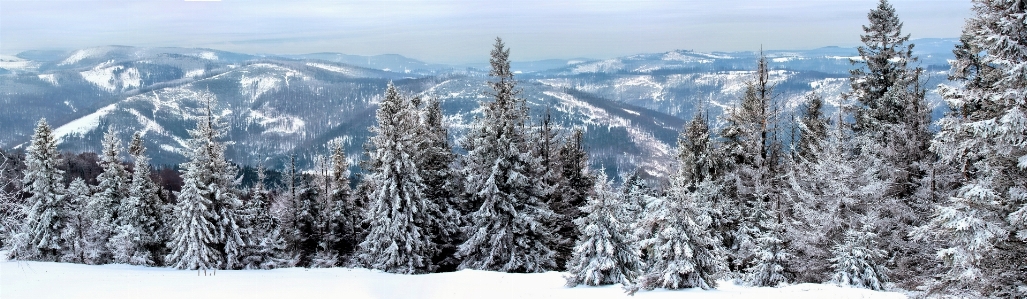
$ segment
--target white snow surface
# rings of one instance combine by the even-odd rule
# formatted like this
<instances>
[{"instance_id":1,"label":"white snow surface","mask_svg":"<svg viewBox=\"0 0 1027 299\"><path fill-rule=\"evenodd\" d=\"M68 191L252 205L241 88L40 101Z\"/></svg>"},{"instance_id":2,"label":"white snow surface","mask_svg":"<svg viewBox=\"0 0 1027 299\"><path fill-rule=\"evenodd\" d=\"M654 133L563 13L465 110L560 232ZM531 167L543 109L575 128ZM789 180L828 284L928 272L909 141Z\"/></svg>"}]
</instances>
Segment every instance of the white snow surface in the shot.
<instances>
[{"instance_id":1,"label":"white snow surface","mask_svg":"<svg viewBox=\"0 0 1027 299\"><path fill-rule=\"evenodd\" d=\"M448 273L417 275L390 274L371 270L346 268L312 269L296 268L269 270L240 270L209 272L207 276L194 271L124 265L105 265L99 266L63 263L4 261L0 263L0 297L7 299L36 298L148 298L424 298L632 298L624 293L620 285L597 287L580 286L573 288L564 287L564 273L554 272L531 274L516 274L470 270ZM776 298L791 299L814 298L906 298L902 293L880 292L822 284L801 284L775 288L759 288L739 286L722 280L718 289L706 291L700 289L639 291L634 298Z\"/></svg>"},{"instance_id":2,"label":"white snow surface","mask_svg":"<svg viewBox=\"0 0 1027 299\"><path fill-rule=\"evenodd\" d=\"M99 109L92 113L67 123L54 130L54 134L59 144L67 135L74 134L84 134L97 128L102 117L108 114L116 108L114 103Z\"/></svg>"}]
</instances>

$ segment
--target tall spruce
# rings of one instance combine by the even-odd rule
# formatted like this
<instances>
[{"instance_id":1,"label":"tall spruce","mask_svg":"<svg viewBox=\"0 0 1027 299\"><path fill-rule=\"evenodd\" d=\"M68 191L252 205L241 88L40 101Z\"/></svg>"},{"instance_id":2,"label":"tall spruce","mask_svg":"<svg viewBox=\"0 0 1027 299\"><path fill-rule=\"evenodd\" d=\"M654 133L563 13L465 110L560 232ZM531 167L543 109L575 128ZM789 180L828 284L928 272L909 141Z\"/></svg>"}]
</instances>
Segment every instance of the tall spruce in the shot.
<instances>
[{"instance_id":1,"label":"tall spruce","mask_svg":"<svg viewBox=\"0 0 1027 299\"><path fill-rule=\"evenodd\" d=\"M543 272L557 267L554 260L556 253L552 245L555 238L551 224L556 216L543 199L546 191L540 178L534 175L539 166L539 159L530 155L531 149L524 127L527 120L527 111L525 100L517 96L519 92L510 69L509 52L498 37L491 53L491 79L488 83L493 101L481 103L483 116L477 118L460 144L468 152L463 161L464 188L473 210L466 218L468 223L464 230L467 240L458 247L457 256L463 260L459 268L505 271L510 272Z\"/></svg>"},{"instance_id":2,"label":"tall spruce","mask_svg":"<svg viewBox=\"0 0 1027 299\"><path fill-rule=\"evenodd\" d=\"M244 203L242 218L246 224L246 238L247 244L242 261L242 269L271 269L290 266L292 265L286 251L287 247L286 240L282 234L281 221L271 213L272 205L272 193L266 188L267 175L263 163L259 163L257 167L257 179L250 191L249 200Z\"/></svg>"},{"instance_id":3,"label":"tall spruce","mask_svg":"<svg viewBox=\"0 0 1027 299\"><path fill-rule=\"evenodd\" d=\"M87 245L86 240L87 235L91 230L92 221L88 217L85 211L85 208L90 199L92 192L90 186L80 177L76 177L69 185L67 189L67 201L65 223L63 227L62 236L65 245L62 249L62 253L61 262L79 263L82 264L88 263L86 256Z\"/></svg>"},{"instance_id":4,"label":"tall spruce","mask_svg":"<svg viewBox=\"0 0 1027 299\"><path fill-rule=\"evenodd\" d=\"M149 159L145 154L145 148L141 134L135 133L128 148L134 164L127 195L118 208L119 224L112 240L115 263L126 263L138 265L160 265L164 239L161 235L163 223L161 201L157 194L158 190L151 177Z\"/></svg>"},{"instance_id":5,"label":"tall spruce","mask_svg":"<svg viewBox=\"0 0 1027 299\"><path fill-rule=\"evenodd\" d=\"M583 216L583 212L580 208L586 204L588 196L592 193L595 179L588 169L588 155L584 148L583 139L584 134L582 130L576 129L561 144L557 151L555 158L559 175L551 189L549 206L558 216L556 223L558 238L556 245L557 252L556 261L559 265L565 265L573 252L578 231L574 221Z\"/></svg>"},{"instance_id":6,"label":"tall spruce","mask_svg":"<svg viewBox=\"0 0 1027 299\"><path fill-rule=\"evenodd\" d=\"M352 189L350 185L350 176L349 163L341 141L331 143L331 195L333 204L331 208L332 214L330 233L336 237L332 246L341 257L346 256L352 253L359 241L356 234L360 219L359 212L354 202Z\"/></svg>"},{"instance_id":7,"label":"tall spruce","mask_svg":"<svg viewBox=\"0 0 1027 299\"><path fill-rule=\"evenodd\" d=\"M459 237L461 201L459 195L461 187L458 172L454 169L456 156L449 141L449 131L444 117L440 100L435 97L431 97L421 105L418 130L414 141L417 145L418 154L416 163L421 177L426 187L424 194L427 201L435 203L438 207L438 214L430 217L430 228L435 242L439 249L432 262L441 267L440 270L453 270L458 265L458 261L453 257L461 241Z\"/></svg>"},{"instance_id":8,"label":"tall spruce","mask_svg":"<svg viewBox=\"0 0 1027 299\"><path fill-rule=\"evenodd\" d=\"M37 124L28 148L26 152L24 176L22 182L24 186L22 192L28 194L24 207L25 218L23 224L13 239L9 253L12 258L27 260L58 261L60 252L65 246L61 239L61 235L66 214L65 189L62 182L63 171L57 167L61 163L57 149L57 140L45 119L41 119Z\"/></svg>"},{"instance_id":9,"label":"tall spruce","mask_svg":"<svg viewBox=\"0 0 1027 299\"><path fill-rule=\"evenodd\" d=\"M369 199L367 215L369 226L368 234L358 247L356 258L358 263L370 268L396 273L421 273L433 271L432 259L437 253L438 247L434 242L432 227L433 217L440 215L438 203L429 201L425 194L426 186L416 163L417 145L409 132L416 130L419 125L413 104L399 94L395 86L390 82L377 112L377 125L371 129L375 135L368 141L372 144L370 158L375 168L369 169L370 175L368 179L373 187Z\"/></svg>"},{"instance_id":10,"label":"tall spruce","mask_svg":"<svg viewBox=\"0 0 1027 299\"><path fill-rule=\"evenodd\" d=\"M758 252L763 249L758 239L769 230L775 221L780 221L775 217L782 195L784 166L782 156L782 147L777 125L779 113L766 57L761 54L752 80L747 83L746 91L739 104L725 116L726 125L722 130L723 143L722 147L729 170L724 173L722 191L726 202L719 204L722 222L723 239L728 250L731 269L737 273L744 273L754 265Z\"/></svg>"},{"instance_id":11,"label":"tall spruce","mask_svg":"<svg viewBox=\"0 0 1027 299\"><path fill-rule=\"evenodd\" d=\"M184 184L177 197L178 202L171 220L173 229L169 245L171 252L167 257L168 264L180 269L230 269L240 266L241 253L245 245L242 239L238 213L242 204L239 198L238 184L236 167L227 161L225 155L225 144L218 141L222 136L222 123L213 113L213 95L204 92L202 99L206 101L205 114L198 119L197 128L189 131L191 138L187 152L189 161L182 164Z\"/></svg>"},{"instance_id":12,"label":"tall spruce","mask_svg":"<svg viewBox=\"0 0 1027 299\"><path fill-rule=\"evenodd\" d=\"M951 111L939 122L941 130L934 138L931 149L940 156L940 161L955 169L962 182L954 194L936 208L930 222L923 228L922 235L932 235L943 241L937 255L945 267L939 283L932 286L931 292L960 297L1027 297L1027 271L1027 209L1027 90L1027 3L1020 1L973 1L973 14L964 27L962 41L954 51L957 59L952 62L951 78L957 85L953 87L941 86L941 93Z\"/></svg>"},{"instance_id":13,"label":"tall spruce","mask_svg":"<svg viewBox=\"0 0 1027 299\"><path fill-rule=\"evenodd\" d=\"M87 206L88 213L93 222L93 231L89 235L92 250L90 250L92 260L96 263L107 263L113 261L113 252L116 246L110 243L111 238L118 233L119 219L119 208L121 204L128 196L130 177L123 164L121 158L122 145L112 126L104 135L102 144L101 163L103 171L97 178L96 191ZM124 264L127 260L118 260Z\"/></svg>"}]
</instances>

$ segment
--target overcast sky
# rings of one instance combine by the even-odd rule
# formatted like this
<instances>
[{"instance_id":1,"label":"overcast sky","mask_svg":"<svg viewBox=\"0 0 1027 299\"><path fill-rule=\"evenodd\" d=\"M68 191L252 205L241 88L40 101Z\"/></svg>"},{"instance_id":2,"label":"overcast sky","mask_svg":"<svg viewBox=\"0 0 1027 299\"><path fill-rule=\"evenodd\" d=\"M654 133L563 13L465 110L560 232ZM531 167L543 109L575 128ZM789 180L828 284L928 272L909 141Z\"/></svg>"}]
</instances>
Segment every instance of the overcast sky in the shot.
<instances>
[{"instance_id":1,"label":"overcast sky","mask_svg":"<svg viewBox=\"0 0 1027 299\"><path fill-rule=\"evenodd\" d=\"M560 1L556 0L504 1L479 0L405 1L279 1L228 0L213 2L173 0L96 1L0 0L0 53L12 54L31 49L71 49L107 45L201 47L248 53L294 54L320 52L335 52L364 55L381 54L399 54L429 62L458 63L485 61L494 38L500 35L512 49L512 59L520 61L553 58L604 58L641 53L686 49L705 51L726 51L768 49L806 49L827 46L857 46L867 12L878 4L876 0L772 0ZM964 19L970 14L970 0L892 0L893 5L905 25L904 30L915 38L958 36Z\"/></svg>"}]
</instances>

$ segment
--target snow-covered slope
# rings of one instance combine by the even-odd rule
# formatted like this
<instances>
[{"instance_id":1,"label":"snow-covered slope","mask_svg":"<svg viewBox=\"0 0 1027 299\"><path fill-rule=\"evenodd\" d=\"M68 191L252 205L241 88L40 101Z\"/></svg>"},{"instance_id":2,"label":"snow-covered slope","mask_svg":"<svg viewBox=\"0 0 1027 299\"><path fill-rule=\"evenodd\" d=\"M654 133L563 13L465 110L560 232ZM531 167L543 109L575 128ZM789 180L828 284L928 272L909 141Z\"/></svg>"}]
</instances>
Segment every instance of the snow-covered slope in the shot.
<instances>
[{"instance_id":1,"label":"snow-covered slope","mask_svg":"<svg viewBox=\"0 0 1027 299\"><path fill-rule=\"evenodd\" d=\"M564 284L563 273L515 274L467 270L457 272L420 275L389 274L371 270L342 268L320 269L295 268L271 270L243 270L208 272L208 276L192 271L122 265L107 265L99 266L61 263L0 261L0 297L5 299L40 298L103 298L108 299L131 298L248 298L445 298L449 299L472 298L632 298L624 293L620 286L566 288ZM879 292L820 284L801 284L775 288L759 288L738 286L722 280L718 289L706 291L700 289L640 291L633 298L746 298L779 299L828 298L840 299L853 298L906 298L901 293Z\"/></svg>"}]
</instances>

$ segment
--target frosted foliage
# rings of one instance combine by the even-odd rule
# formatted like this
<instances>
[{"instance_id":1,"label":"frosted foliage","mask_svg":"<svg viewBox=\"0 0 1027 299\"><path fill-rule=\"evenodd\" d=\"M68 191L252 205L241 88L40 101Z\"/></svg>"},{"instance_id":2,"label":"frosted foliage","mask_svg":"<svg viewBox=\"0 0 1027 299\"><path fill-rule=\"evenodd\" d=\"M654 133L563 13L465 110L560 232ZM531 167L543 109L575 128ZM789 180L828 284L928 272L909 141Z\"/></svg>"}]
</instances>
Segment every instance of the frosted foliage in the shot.
<instances>
[{"instance_id":1,"label":"frosted foliage","mask_svg":"<svg viewBox=\"0 0 1027 299\"><path fill-rule=\"evenodd\" d=\"M600 172L587 204L580 208L584 215L574 221L580 233L571 258L568 263L567 270L570 274L567 278L567 285L572 287L581 284L594 286L620 283L626 285L632 283L642 267L639 251L630 228L630 218L626 218L626 206L623 198L611 186L611 182Z\"/></svg>"},{"instance_id":2,"label":"frosted foliage","mask_svg":"<svg viewBox=\"0 0 1027 299\"><path fill-rule=\"evenodd\" d=\"M467 217L469 224L464 231L467 240L458 247L457 256L463 260L459 268L519 272L541 272L556 268L553 258L555 253L552 243L555 238L549 225L556 216L539 196L544 193L540 178L531 175L539 168L539 159L532 156L524 130L527 112L524 100L516 97L515 83L508 62L509 50L504 49L501 39L497 41L492 56L491 86L494 101L482 103L483 117L478 118L460 144L468 151L463 162L464 187L473 210Z\"/></svg>"},{"instance_id":3,"label":"frosted foliage","mask_svg":"<svg viewBox=\"0 0 1027 299\"><path fill-rule=\"evenodd\" d=\"M240 266L241 251L245 245L242 239L238 221L237 211L242 207L237 192L236 168L225 159L225 145L217 140L223 133L218 129L223 126L212 112L213 95L203 94L207 103L207 113L198 119L197 129L190 131L189 161L182 165L184 185L178 195L178 202L171 220L172 234L169 246L171 251L167 258L170 265L180 269L195 269L234 268Z\"/></svg>"},{"instance_id":4,"label":"frosted foliage","mask_svg":"<svg viewBox=\"0 0 1027 299\"><path fill-rule=\"evenodd\" d=\"M150 177L149 159L145 154L145 148L139 133L133 135L129 150L134 162L134 170L132 174L127 198L122 201L119 210L119 224L111 240L115 262L142 265L154 265L158 260L156 255L164 240L160 234L162 221L161 217L162 211L161 202L157 195L157 187Z\"/></svg>"},{"instance_id":5,"label":"frosted foliage","mask_svg":"<svg viewBox=\"0 0 1027 299\"><path fill-rule=\"evenodd\" d=\"M438 203L428 201L424 194L425 186L414 160L417 154L414 141L408 133L417 127L413 104L399 95L394 85L390 83L377 113L378 125L371 130L375 135L369 140L374 150L370 152L371 165L376 166L370 170L368 180L374 188L369 197L369 206L366 217L369 222L369 231L364 241L360 243L356 255L358 263L374 269L397 273L418 273L432 271L431 259L437 250L429 224L433 216L438 214Z\"/></svg>"},{"instance_id":6,"label":"frosted foliage","mask_svg":"<svg viewBox=\"0 0 1027 299\"><path fill-rule=\"evenodd\" d=\"M647 237L639 242L646 255L647 269L635 285L628 289L632 292L639 289L665 288L669 289L692 288L712 289L716 287L715 277L727 269L722 257L724 253L720 246L720 239L711 233L712 220L710 216L709 204L703 201L717 193L716 187L708 182L698 186L693 193L677 186L673 187L667 196L658 198L647 207L644 218L638 225Z\"/></svg>"},{"instance_id":7,"label":"frosted foliage","mask_svg":"<svg viewBox=\"0 0 1027 299\"><path fill-rule=\"evenodd\" d=\"M92 223L84 211L84 208L88 202L91 195L91 191L89 187L82 178L76 178L69 185L67 189L67 212L61 238L66 242L62 252L61 262L88 263L85 252L88 246L86 236L91 230Z\"/></svg>"},{"instance_id":8,"label":"frosted foliage","mask_svg":"<svg viewBox=\"0 0 1027 299\"><path fill-rule=\"evenodd\" d=\"M56 261L59 257L59 252L64 246L61 236L62 227L64 223L66 207L64 187L62 183L62 171L58 169L60 163L57 144L51 129L44 120L40 120L31 139L30 144L26 151L24 176L22 182L24 186L22 191L31 195L25 200L24 211L25 219L19 232L13 237L10 254L13 258L31 260L45 260Z\"/></svg>"},{"instance_id":9,"label":"frosted foliage","mask_svg":"<svg viewBox=\"0 0 1027 299\"><path fill-rule=\"evenodd\" d=\"M942 280L932 287L934 291L958 296L1027 297L1027 274L1023 270L1027 265L1023 258L1027 253L1027 199L1023 193L1027 188L1027 119L1024 114L1027 109L1027 8L1022 1L994 1L974 1L973 15L967 22L952 65L951 78L959 84L953 87L941 86L940 92L952 111L938 122L941 129L935 137L931 149L939 155L940 160L956 169L965 181L950 198L935 210L930 223L923 227L923 233L944 241L937 255L946 267Z\"/></svg>"},{"instance_id":10,"label":"frosted foliage","mask_svg":"<svg viewBox=\"0 0 1027 299\"><path fill-rule=\"evenodd\" d=\"M884 290L885 284L888 280L887 271L882 265L886 252L878 248L876 234L854 230L846 231L844 242L835 246L832 250L834 257L830 259L834 272L831 281L838 284L870 289L875 290Z\"/></svg>"}]
</instances>

